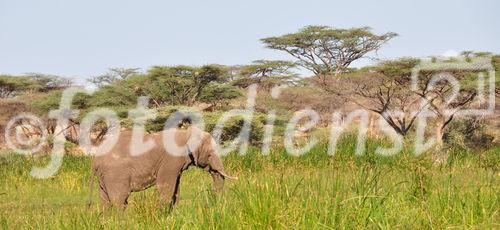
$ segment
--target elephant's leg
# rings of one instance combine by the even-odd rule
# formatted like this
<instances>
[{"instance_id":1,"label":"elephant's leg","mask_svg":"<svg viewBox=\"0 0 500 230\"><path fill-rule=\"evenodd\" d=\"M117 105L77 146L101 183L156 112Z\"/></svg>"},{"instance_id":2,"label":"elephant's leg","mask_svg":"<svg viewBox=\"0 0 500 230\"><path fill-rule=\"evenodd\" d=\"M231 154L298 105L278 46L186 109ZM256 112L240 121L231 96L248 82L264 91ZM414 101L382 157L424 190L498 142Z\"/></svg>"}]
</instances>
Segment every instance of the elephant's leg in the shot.
<instances>
[{"instance_id":1,"label":"elephant's leg","mask_svg":"<svg viewBox=\"0 0 500 230\"><path fill-rule=\"evenodd\" d=\"M101 202L104 207L109 207L110 205L110 200L108 195L103 186L100 185L99 188Z\"/></svg>"},{"instance_id":2,"label":"elephant's leg","mask_svg":"<svg viewBox=\"0 0 500 230\"><path fill-rule=\"evenodd\" d=\"M220 173L216 172L211 172L211 174L213 181L213 190L216 194L220 194L223 192L224 182L224 178Z\"/></svg>"},{"instance_id":3,"label":"elephant's leg","mask_svg":"<svg viewBox=\"0 0 500 230\"><path fill-rule=\"evenodd\" d=\"M177 178L175 187L174 192L174 194L172 200L172 201L174 205L177 201L179 197L180 186L180 182L181 176L179 173L179 176Z\"/></svg>"},{"instance_id":4,"label":"elephant's leg","mask_svg":"<svg viewBox=\"0 0 500 230\"><path fill-rule=\"evenodd\" d=\"M121 209L125 209L128 203L128 198L130 194L130 191L128 187L124 187L118 186L119 187L114 187L116 188L108 193L110 194L108 194L111 205L113 205L113 206Z\"/></svg>"},{"instance_id":5,"label":"elephant's leg","mask_svg":"<svg viewBox=\"0 0 500 230\"><path fill-rule=\"evenodd\" d=\"M165 170L165 172L159 174L158 178L157 179L157 185L160 195L160 199L162 203L168 205L174 205L177 199L179 189L180 173L178 172L169 171Z\"/></svg>"},{"instance_id":6,"label":"elephant's leg","mask_svg":"<svg viewBox=\"0 0 500 230\"><path fill-rule=\"evenodd\" d=\"M111 176L104 178L105 189L104 190L106 194L111 205L121 209L125 209L128 202L128 198L131 192L130 184L128 178L123 176Z\"/></svg>"}]
</instances>

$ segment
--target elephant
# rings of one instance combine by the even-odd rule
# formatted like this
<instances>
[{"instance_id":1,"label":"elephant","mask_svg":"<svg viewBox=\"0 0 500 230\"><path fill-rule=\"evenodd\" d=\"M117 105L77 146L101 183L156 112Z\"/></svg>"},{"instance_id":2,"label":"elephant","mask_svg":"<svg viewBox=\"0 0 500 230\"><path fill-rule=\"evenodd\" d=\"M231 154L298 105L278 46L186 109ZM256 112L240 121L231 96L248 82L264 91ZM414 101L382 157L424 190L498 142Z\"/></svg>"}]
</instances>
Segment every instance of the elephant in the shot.
<instances>
[{"instance_id":1,"label":"elephant","mask_svg":"<svg viewBox=\"0 0 500 230\"><path fill-rule=\"evenodd\" d=\"M222 192L225 179L238 179L225 174L223 164L217 153L215 142L211 135L191 125L188 129L170 128L158 133L144 134L144 141L152 140L153 146L143 153L134 155L130 147L133 134L129 131L121 132L118 136L118 140L108 153L94 157L91 168L92 172L90 192L91 197L94 176L98 178L99 190L101 200L105 207L114 206L125 210L129 195L133 192L142 191L154 185L158 188L161 202L172 207L179 198L179 185L182 172L192 166L197 166L210 173L213 180L213 189L217 195ZM180 149L185 151L180 154L172 154L165 141L165 136ZM92 200L89 199L89 206Z\"/></svg>"}]
</instances>

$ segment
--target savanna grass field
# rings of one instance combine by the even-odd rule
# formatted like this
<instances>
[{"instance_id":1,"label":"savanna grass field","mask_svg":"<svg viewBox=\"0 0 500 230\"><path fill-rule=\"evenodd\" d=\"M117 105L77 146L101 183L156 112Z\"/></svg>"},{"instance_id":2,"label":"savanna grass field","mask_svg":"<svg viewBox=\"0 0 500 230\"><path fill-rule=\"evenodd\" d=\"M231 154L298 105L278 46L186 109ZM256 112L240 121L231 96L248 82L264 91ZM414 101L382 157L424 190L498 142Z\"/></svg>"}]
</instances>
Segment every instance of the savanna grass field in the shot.
<instances>
[{"instance_id":1,"label":"savanna grass field","mask_svg":"<svg viewBox=\"0 0 500 230\"><path fill-rule=\"evenodd\" d=\"M202 230L265 229L483 229L500 230L500 26L498 16L500 1L491 0L347 1L330 0L174 1L72 0L0 0L0 230L35 229L168 229Z\"/></svg>"},{"instance_id":2,"label":"savanna grass field","mask_svg":"<svg viewBox=\"0 0 500 230\"><path fill-rule=\"evenodd\" d=\"M460 150L451 152L447 162L439 165L424 155L416 157L407 149L395 156L387 157L374 154L374 149L384 143L368 140L366 155L354 156L356 137L347 135L339 142L337 152L333 157L326 154L326 145L318 145L305 155L298 157L290 156L281 148L273 148L268 156L264 156L254 148L243 156L231 153L223 159L227 171L238 176L238 181L227 180L223 196L212 195L210 177L200 169L191 168L182 176L180 201L171 211L159 206L156 188L132 194L126 211L101 208L98 204L98 191L92 194L93 205L88 209L87 204L89 193L90 157L65 156L61 170L52 178L45 180L34 179L29 175L31 167L44 165L48 159L5 154L0 159L0 226L4 229L212 229L332 229L343 228L374 229L500 229L500 187L499 176L500 149L497 147L481 154L475 154Z\"/></svg>"}]
</instances>

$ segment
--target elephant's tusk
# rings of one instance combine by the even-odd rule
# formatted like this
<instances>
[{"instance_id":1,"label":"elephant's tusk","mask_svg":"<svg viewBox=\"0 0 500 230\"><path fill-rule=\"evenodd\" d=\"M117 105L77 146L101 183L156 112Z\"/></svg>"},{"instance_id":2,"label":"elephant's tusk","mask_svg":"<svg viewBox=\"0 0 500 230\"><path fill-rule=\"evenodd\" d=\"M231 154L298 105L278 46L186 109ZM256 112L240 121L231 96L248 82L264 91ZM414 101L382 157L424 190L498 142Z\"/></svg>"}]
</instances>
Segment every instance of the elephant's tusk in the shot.
<instances>
[{"instance_id":1,"label":"elephant's tusk","mask_svg":"<svg viewBox=\"0 0 500 230\"><path fill-rule=\"evenodd\" d=\"M238 177L234 177L226 175L224 172L220 171L217 173L221 174L224 178L235 180L238 180Z\"/></svg>"}]
</instances>

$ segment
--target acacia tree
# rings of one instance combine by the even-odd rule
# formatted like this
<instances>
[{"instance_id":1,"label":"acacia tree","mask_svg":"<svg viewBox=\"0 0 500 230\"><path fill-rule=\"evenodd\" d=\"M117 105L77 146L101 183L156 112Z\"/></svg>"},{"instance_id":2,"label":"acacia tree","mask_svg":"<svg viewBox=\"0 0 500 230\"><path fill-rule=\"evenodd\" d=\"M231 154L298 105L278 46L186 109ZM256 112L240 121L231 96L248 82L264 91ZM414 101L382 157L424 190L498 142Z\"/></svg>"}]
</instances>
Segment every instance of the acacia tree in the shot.
<instances>
[{"instance_id":1,"label":"acacia tree","mask_svg":"<svg viewBox=\"0 0 500 230\"><path fill-rule=\"evenodd\" d=\"M421 70L418 74L417 89L412 89L411 85L413 69L421 62L416 59L406 58L393 61L386 61L374 67L364 69L341 79L332 80L329 85L334 86L326 89L346 98L364 108L374 112L380 114L395 131L402 136L406 136L413 126L416 119L422 112L427 111L435 114L434 121L436 138L438 145L442 143L444 131L459 111L471 105L477 94L476 81L474 76L478 72L474 70L446 69ZM448 74L462 84L454 99L449 101L450 97L453 92L453 86L447 80L437 80L442 74Z\"/></svg>"},{"instance_id":2,"label":"acacia tree","mask_svg":"<svg viewBox=\"0 0 500 230\"><path fill-rule=\"evenodd\" d=\"M99 87L101 86L108 85L120 80L125 80L131 77L139 74L139 68L110 68L108 72L102 75L97 76L90 79L88 81L94 84Z\"/></svg>"},{"instance_id":3,"label":"acacia tree","mask_svg":"<svg viewBox=\"0 0 500 230\"><path fill-rule=\"evenodd\" d=\"M257 60L250 63L252 64L241 66L238 72L239 78L233 81L232 80L232 84L239 87L245 88L254 83L259 85L264 88L270 88L276 85L281 84L293 84L294 79L296 78L296 74L290 71L291 68L296 67L294 63L289 61L273 60Z\"/></svg>"},{"instance_id":4,"label":"acacia tree","mask_svg":"<svg viewBox=\"0 0 500 230\"><path fill-rule=\"evenodd\" d=\"M152 97L156 104L164 104L166 103L191 105L200 99L205 88L211 83L223 80L224 71L219 65L206 65L201 67L181 66L176 66L172 67L168 66L156 66L149 70L148 75L149 80L145 82L145 87L146 93Z\"/></svg>"},{"instance_id":5,"label":"acacia tree","mask_svg":"<svg viewBox=\"0 0 500 230\"><path fill-rule=\"evenodd\" d=\"M444 71L420 71L418 82L419 88L413 92L421 98L428 106L425 108L432 112L435 116L435 132L437 144L440 146L443 142L443 137L445 130L458 112L472 104L472 103L478 94L477 88L468 86L467 82L476 82L475 80L471 79L473 74L478 74L474 71L452 70L448 70ZM445 80L439 80L433 83L434 80L441 76L451 76L461 82L461 87L453 99L453 85L449 82Z\"/></svg>"},{"instance_id":6,"label":"acacia tree","mask_svg":"<svg viewBox=\"0 0 500 230\"><path fill-rule=\"evenodd\" d=\"M39 91L44 92L48 92L48 91L61 89L69 87L73 85L73 81L71 79L55 75L38 73L27 73L26 76L36 82Z\"/></svg>"},{"instance_id":7,"label":"acacia tree","mask_svg":"<svg viewBox=\"0 0 500 230\"><path fill-rule=\"evenodd\" d=\"M36 82L31 79L27 77L14 76L6 75L0 75L0 98L7 98L15 96L19 92L32 89L36 89L38 87L37 86Z\"/></svg>"},{"instance_id":8,"label":"acacia tree","mask_svg":"<svg viewBox=\"0 0 500 230\"><path fill-rule=\"evenodd\" d=\"M496 84L494 84L498 87L495 87L495 96L498 98L500 98L500 86L499 88L500 82L500 55L494 55L496 56L492 56L492 64L495 70L495 78Z\"/></svg>"},{"instance_id":9,"label":"acacia tree","mask_svg":"<svg viewBox=\"0 0 500 230\"><path fill-rule=\"evenodd\" d=\"M366 27L346 29L341 29L324 26L308 26L295 33L286 34L281 36L264 38L260 40L269 48L284 51L291 55L298 60L297 64L311 71L317 76L337 76L346 71L348 66L354 61L364 56L369 52L378 50L382 45L397 35L391 32L380 35L373 34L370 28Z\"/></svg>"},{"instance_id":10,"label":"acacia tree","mask_svg":"<svg viewBox=\"0 0 500 230\"><path fill-rule=\"evenodd\" d=\"M334 93L349 101L353 102L363 108L379 114L399 135L406 136L411 129L421 109L421 98L409 90L411 79L412 69L419 61L415 59L402 59L400 60L383 62L378 66L366 68L345 75L345 77L337 79L329 79L322 87L329 92Z\"/></svg>"}]
</instances>

